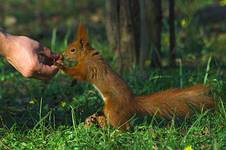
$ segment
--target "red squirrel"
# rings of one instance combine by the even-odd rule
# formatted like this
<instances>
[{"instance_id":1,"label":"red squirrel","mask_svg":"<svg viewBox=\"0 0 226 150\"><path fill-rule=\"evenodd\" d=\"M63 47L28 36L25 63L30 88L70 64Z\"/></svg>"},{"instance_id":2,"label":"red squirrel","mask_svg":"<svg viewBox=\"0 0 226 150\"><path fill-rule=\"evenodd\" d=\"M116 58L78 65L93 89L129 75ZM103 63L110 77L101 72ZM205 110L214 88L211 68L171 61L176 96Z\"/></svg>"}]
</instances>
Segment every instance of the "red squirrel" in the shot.
<instances>
[{"instance_id":1,"label":"red squirrel","mask_svg":"<svg viewBox=\"0 0 226 150\"><path fill-rule=\"evenodd\" d=\"M156 115L162 117L168 118L172 118L173 116L182 117L190 116L192 112L192 107L198 110L213 108L215 104L214 99L210 96L208 96L209 89L203 85L196 85L188 88L180 89L171 89L144 96L135 96L130 88L124 80L115 72L112 69L107 63L101 56L98 51L91 47L86 29L83 25L80 25L78 31L77 35L77 39L69 45L62 55L63 58L74 61L78 61L76 65L72 67L67 67L62 63L57 63L58 66L67 74L73 77L74 79L86 81L92 84L97 90L103 99L105 104L104 107L104 113L108 123L114 127L118 128L122 130L126 130L130 128L129 122L130 118L136 113L147 115Z\"/></svg>"}]
</instances>

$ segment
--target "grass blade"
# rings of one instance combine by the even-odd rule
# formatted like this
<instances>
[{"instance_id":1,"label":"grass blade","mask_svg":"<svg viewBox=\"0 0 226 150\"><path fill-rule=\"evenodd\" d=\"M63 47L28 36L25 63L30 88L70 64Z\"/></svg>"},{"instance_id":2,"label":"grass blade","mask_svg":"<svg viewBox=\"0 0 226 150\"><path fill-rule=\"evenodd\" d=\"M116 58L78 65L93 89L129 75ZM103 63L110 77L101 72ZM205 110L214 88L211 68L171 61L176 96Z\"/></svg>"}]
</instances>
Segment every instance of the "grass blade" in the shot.
<instances>
[{"instance_id":1,"label":"grass blade","mask_svg":"<svg viewBox=\"0 0 226 150\"><path fill-rule=\"evenodd\" d=\"M208 60L207 67L206 66L206 71L204 79L204 82L202 83L206 84L207 83L208 73L209 75L210 66L212 58L212 56L210 56Z\"/></svg>"}]
</instances>

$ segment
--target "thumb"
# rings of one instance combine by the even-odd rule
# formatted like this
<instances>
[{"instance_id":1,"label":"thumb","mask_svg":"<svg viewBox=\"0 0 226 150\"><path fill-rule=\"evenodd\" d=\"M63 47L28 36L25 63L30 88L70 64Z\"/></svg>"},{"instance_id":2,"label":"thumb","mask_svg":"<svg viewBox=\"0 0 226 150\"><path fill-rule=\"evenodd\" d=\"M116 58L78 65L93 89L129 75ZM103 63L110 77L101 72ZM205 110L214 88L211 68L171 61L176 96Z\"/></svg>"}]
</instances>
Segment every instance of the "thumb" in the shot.
<instances>
[{"instance_id":1,"label":"thumb","mask_svg":"<svg viewBox=\"0 0 226 150\"><path fill-rule=\"evenodd\" d=\"M51 58L52 57L52 53L50 49L46 47L43 47L41 53L40 51L41 54L47 56L45 57Z\"/></svg>"},{"instance_id":2,"label":"thumb","mask_svg":"<svg viewBox=\"0 0 226 150\"><path fill-rule=\"evenodd\" d=\"M60 57L60 55L52 52L51 51L49 48L45 47L43 48L43 52L48 58L56 60Z\"/></svg>"}]
</instances>

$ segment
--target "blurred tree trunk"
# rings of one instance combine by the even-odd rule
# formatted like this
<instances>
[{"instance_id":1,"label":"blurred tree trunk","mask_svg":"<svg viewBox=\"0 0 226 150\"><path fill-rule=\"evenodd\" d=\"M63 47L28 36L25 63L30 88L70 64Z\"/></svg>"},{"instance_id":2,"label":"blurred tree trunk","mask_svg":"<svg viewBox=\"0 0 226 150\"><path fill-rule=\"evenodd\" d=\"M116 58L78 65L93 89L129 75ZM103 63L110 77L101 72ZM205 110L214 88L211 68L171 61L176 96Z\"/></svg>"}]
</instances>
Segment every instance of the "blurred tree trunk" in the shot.
<instances>
[{"instance_id":1,"label":"blurred tree trunk","mask_svg":"<svg viewBox=\"0 0 226 150\"><path fill-rule=\"evenodd\" d=\"M139 0L107 0L106 3L106 22L107 36L110 43L114 50L116 50L116 61L119 73L120 72L121 73L125 71L129 71L138 63L139 53L139 44L140 40L139 35L140 30L139 21L140 14L139 13Z\"/></svg>"},{"instance_id":2,"label":"blurred tree trunk","mask_svg":"<svg viewBox=\"0 0 226 150\"><path fill-rule=\"evenodd\" d=\"M108 40L113 48L116 52L116 60L119 72L121 73L127 70L131 70L134 66L139 64L140 68L144 69L145 66L149 66L151 62L152 66L161 66L161 41L162 19L162 15L161 0L106 0L106 27Z\"/></svg>"},{"instance_id":3,"label":"blurred tree trunk","mask_svg":"<svg viewBox=\"0 0 226 150\"><path fill-rule=\"evenodd\" d=\"M170 63L171 65L175 65L176 63L176 45L175 30L175 0L169 0L169 30L170 38L169 36L170 40L169 38L170 42Z\"/></svg>"},{"instance_id":4,"label":"blurred tree trunk","mask_svg":"<svg viewBox=\"0 0 226 150\"><path fill-rule=\"evenodd\" d=\"M162 21L162 15L161 0L140 0L141 23L141 27L140 54L139 65L142 70L145 66L148 66L151 62L152 66L161 66L161 41Z\"/></svg>"}]
</instances>

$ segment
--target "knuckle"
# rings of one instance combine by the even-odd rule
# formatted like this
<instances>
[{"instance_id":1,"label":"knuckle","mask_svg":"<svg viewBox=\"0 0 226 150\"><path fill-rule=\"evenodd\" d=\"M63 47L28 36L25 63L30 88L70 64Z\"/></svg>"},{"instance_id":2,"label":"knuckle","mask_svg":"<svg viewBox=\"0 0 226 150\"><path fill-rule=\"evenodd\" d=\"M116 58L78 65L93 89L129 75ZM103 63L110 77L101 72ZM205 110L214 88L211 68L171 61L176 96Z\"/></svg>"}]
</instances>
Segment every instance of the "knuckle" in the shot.
<instances>
[{"instance_id":1,"label":"knuckle","mask_svg":"<svg viewBox=\"0 0 226 150\"><path fill-rule=\"evenodd\" d=\"M20 39L25 41L29 40L29 38L25 36L19 36Z\"/></svg>"},{"instance_id":2,"label":"knuckle","mask_svg":"<svg viewBox=\"0 0 226 150\"><path fill-rule=\"evenodd\" d=\"M29 67L31 71L35 71L39 68L37 68L37 63L38 62L34 61L30 64L30 67Z\"/></svg>"},{"instance_id":3,"label":"knuckle","mask_svg":"<svg viewBox=\"0 0 226 150\"><path fill-rule=\"evenodd\" d=\"M32 63L28 65L27 66L25 70L22 74L24 77L32 77L34 72L36 72L37 69L35 63Z\"/></svg>"},{"instance_id":4,"label":"knuckle","mask_svg":"<svg viewBox=\"0 0 226 150\"><path fill-rule=\"evenodd\" d=\"M24 71L26 72L22 72L22 75L27 78L32 77L32 72L30 71Z\"/></svg>"}]
</instances>

